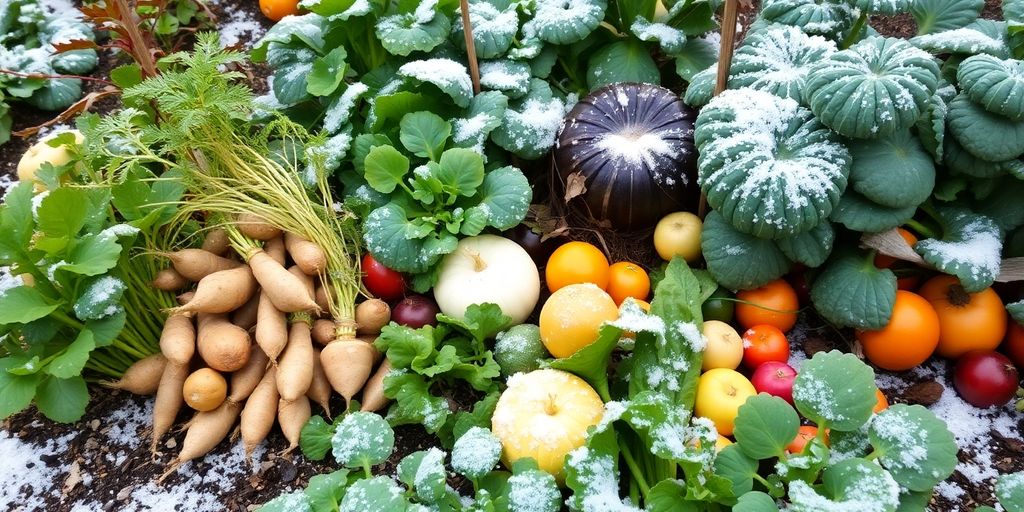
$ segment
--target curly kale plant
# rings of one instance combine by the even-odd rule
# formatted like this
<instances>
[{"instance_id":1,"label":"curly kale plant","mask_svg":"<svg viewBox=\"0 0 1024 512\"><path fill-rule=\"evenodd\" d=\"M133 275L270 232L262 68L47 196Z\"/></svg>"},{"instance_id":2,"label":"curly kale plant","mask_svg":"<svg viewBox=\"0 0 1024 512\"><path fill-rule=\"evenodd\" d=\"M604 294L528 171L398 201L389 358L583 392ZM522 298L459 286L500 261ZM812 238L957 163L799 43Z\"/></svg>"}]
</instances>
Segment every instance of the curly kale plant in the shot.
<instances>
[{"instance_id":1,"label":"curly kale plant","mask_svg":"<svg viewBox=\"0 0 1024 512\"><path fill-rule=\"evenodd\" d=\"M81 40L94 40L94 35L90 26L82 21L80 12L72 9L60 11L37 0L11 0L0 5L0 71L9 71L14 73L0 73L0 145L10 139L11 122L8 101L24 101L37 108L54 111L64 109L78 100L82 93L81 80L73 78L45 78L61 74L81 75L89 72L97 66L98 58L94 49L81 49L58 52L54 45Z\"/></svg>"}]
</instances>

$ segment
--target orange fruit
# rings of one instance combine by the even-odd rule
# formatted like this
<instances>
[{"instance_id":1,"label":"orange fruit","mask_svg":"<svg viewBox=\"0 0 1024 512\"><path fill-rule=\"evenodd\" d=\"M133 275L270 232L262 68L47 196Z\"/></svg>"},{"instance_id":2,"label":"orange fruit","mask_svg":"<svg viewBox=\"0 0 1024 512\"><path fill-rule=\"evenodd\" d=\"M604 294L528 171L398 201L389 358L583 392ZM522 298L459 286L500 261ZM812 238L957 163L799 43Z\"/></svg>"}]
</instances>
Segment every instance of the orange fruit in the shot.
<instances>
[{"instance_id":1,"label":"orange fruit","mask_svg":"<svg viewBox=\"0 0 1024 512\"><path fill-rule=\"evenodd\" d=\"M595 246L586 242L574 241L558 247L549 258L545 270L545 278L549 291L554 292L568 285L582 283L592 283L603 290L608 288L610 264L604 254Z\"/></svg>"},{"instance_id":2,"label":"orange fruit","mask_svg":"<svg viewBox=\"0 0 1024 512\"><path fill-rule=\"evenodd\" d=\"M279 21L283 18L289 15L295 15L299 13L298 0L259 0L260 9L267 18L274 21Z\"/></svg>"},{"instance_id":3,"label":"orange fruit","mask_svg":"<svg viewBox=\"0 0 1024 512\"><path fill-rule=\"evenodd\" d=\"M631 297L643 302L650 294L650 280L646 271L638 265L628 262L619 262L610 266L607 291L617 305L621 305L625 299Z\"/></svg>"},{"instance_id":4,"label":"orange fruit","mask_svg":"<svg viewBox=\"0 0 1024 512\"><path fill-rule=\"evenodd\" d=\"M776 279L759 288L737 292L736 297L738 301L735 307L735 316L737 321L743 328L748 329L756 325L765 324L772 325L784 332L791 330L796 323L799 304L796 292L788 282L782 279Z\"/></svg>"},{"instance_id":5,"label":"orange fruit","mask_svg":"<svg viewBox=\"0 0 1024 512\"><path fill-rule=\"evenodd\" d=\"M889 324L879 330L859 331L856 334L863 347L864 355L874 364L886 370L901 371L913 368L924 362L934 353L939 342L939 318L931 304L921 296L904 290L897 290L895 303Z\"/></svg>"}]
</instances>

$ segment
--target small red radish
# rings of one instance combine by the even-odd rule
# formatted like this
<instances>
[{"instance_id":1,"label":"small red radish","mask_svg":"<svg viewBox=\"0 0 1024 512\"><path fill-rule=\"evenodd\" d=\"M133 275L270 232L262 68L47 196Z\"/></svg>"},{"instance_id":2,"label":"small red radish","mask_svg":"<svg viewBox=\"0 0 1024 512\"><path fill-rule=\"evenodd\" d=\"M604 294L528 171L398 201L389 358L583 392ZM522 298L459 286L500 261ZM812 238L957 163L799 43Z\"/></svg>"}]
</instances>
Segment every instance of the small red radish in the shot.
<instances>
[{"instance_id":1,"label":"small red radish","mask_svg":"<svg viewBox=\"0 0 1024 512\"><path fill-rule=\"evenodd\" d=\"M954 386L961 397L969 403L980 408L1004 405L1014 397L1019 385L1019 375L1017 369L1007 357L997 352L982 350L968 352L958 359L955 366L953 380Z\"/></svg>"},{"instance_id":2,"label":"small red radish","mask_svg":"<svg viewBox=\"0 0 1024 512\"><path fill-rule=\"evenodd\" d=\"M768 361L757 367L751 378L751 382L756 390L760 393L762 392L782 398L793 405L792 390L794 381L797 374L796 370L784 362Z\"/></svg>"}]
</instances>

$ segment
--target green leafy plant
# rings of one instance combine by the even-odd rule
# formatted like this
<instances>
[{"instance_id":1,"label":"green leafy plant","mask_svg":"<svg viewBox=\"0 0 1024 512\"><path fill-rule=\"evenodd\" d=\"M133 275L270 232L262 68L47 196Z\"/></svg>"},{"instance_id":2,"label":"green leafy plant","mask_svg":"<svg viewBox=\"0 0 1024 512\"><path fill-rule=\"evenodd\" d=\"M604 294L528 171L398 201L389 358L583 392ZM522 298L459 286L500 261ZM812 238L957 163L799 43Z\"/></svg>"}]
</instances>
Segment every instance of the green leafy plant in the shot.
<instances>
[{"instance_id":1,"label":"green leafy plant","mask_svg":"<svg viewBox=\"0 0 1024 512\"><path fill-rule=\"evenodd\" d=\"M393 510L507 511L530 510L541 512L557 512L561 506L561 496L554 477L540 470L532 459L524 459L514 464L511 472L495 470L502 450L501 442L486 427L472 426L457 438L450 455L437 447L414 452L401 459L397 465L396 478L373 475L372 467L383 462L394 454L394 433L386 421L372 413L354 412L341 419L336 426L328 428L329 446L336 460L343 468L332 473L314 476L305 490L284 494L262 506L259 510L266 512L284 511ZM462 476L472 484L473 496L463 497L449 485L449 477L454 474Z\"/></svg>"},{"instance_id":2,"label":"green leafy plant","mask_svg":"<svg viewBox=\"0 0 1024 512\"><path fill-rule=\"evenodd\" d=\"M524 218L532 198L530 184L519 169L509 166L486 170L482 156L473 150L448 146L452 125L435 114L428 112L407 113L402 119L399 140L411 159L381 136L364 136L357 144L360 156L365 150L362 178L373 194L358 195L348 203L362 206L365 215L363 237L368 248L380 262L392 269L418 274L420 278L413 282L415 288L425 290L433 284L431 271L443 256L454 250L460 237L477 235L487 228L505 230L515 226Z\"/></svg>"},{"instance_id":3,"label":"green leafy plant","mask_svg":"<svg viewBox=\"0 0 1024 512\"><path fill-rule=\"evenodd\" d=\"M85 383L104 377L118 378L133 362L156 352L163 318L162 310L174 306L173 295L152 288L149 282L161 267L153 256L136 254L164 236L161 228L174 213L169 203L177 200L184 190L171 172L159 177L144 167L136 167L117 179L107 174L106 159L91 159L89 153L60 168L47 164L36 175L50 191L33 195L33 183L21 183L9 191L0 207L0 225L5 233L0 249L0 265L10 266L19 284L0 293L4 306L0 319L0 417L6 417L34 403L43 414L56 421L71 422L81 418L89 398ZM89 136L99 121L93 116L81 119L79 126ZM51 139L50 145L75 144L71 133Z\"/></svg>"},{"instance_id":4,"label":"green leafy plant","mask_svg":"<svg viewBox=\"0 0 1024 512\"><path fill-rule=\"evenodd\" d=\"M76 10L57 10L37 0L16 0L5 3L0 10L0 144L8 141L11 134L11 119L9 101L23 101L42 110L58 111L70 106L82 96L82 81L74 76L86 74L96 67L99 60L94 49L68 44L74 41L91 41L95 38L92 29Z\"/></svg>"}]
</instances>

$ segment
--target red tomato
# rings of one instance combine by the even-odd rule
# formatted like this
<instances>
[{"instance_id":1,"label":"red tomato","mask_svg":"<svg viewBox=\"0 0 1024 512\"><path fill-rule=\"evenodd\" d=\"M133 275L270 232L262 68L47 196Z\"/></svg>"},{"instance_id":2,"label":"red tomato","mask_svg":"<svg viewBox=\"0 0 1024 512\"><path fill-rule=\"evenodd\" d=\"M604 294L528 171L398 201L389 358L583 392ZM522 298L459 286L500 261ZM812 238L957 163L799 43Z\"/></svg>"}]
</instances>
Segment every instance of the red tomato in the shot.
<instances>
[{"instance_id":1,"label":"red tomato","mask_svg":"<svg viewBox=\"0 0 1024 512\"><path fill-rule=\"evenodd\" d=\"M762 364L769 361L787 362L790 354L790 349L788 341L784 333L778 328L772 325L763 324L753 326L742 334L744 350L742 363L748 368L752 370L756 369Z\"/></svg>"},{"instance_id":2,"label":"red tomato","mask_svg":"<svg viewBox=\"0 0 1024 512\"><path fill-rule=\"evenodd\" d=\"M1012 321L1011 320L1006 339L1003 345L1003 350L1017 367L1024 368L1024 326Z\"/></svg>"},{"instance_id":3,"label":"red tomato","mask_svg":"<svg viewBox=\"0 0 1024 512\"><path fill-rule=\"evenodd\" d=\"M375 260L371 254L367 252L362 259L361 268L363 275L362 281L367 290L376 297L386 301L395 301L404 295L406 287L405 279L402 274L387 267Z\"/></svg>"}]
</instances>

